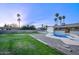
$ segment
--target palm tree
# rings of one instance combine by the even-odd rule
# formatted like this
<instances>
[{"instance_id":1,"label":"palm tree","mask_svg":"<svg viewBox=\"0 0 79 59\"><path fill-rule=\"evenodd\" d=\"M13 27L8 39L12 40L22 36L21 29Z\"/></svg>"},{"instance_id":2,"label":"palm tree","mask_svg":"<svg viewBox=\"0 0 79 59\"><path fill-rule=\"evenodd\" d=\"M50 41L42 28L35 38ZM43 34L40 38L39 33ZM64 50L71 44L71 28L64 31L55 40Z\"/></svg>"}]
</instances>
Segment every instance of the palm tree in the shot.
<instances>
[{"instance_id":1,"label":"palm tree","mask_svg":"<svg viewBox=\"0 0 79 59\"><path fill-rule=\"evenodd\" d=\"M56 13L55 16L58 17L59 17L59 13Z\"/></svg>"},{"instance_id":2,"label":"palm tree","mask_svg":"<svg viewBox=\"0 0 79 59\"><path fill-rule=\"evenodd\" d=\"M58 20L57 22L59 15L59 13L56 13L55 16L56 18L54 20L56 24L54 25L58 25Z\"/></svg>"},{"instance_id":3,"label":"palm tree","mask_svg":"<svg viewBox=\"0 0 79 59\"><path fill-rule=\"evenodd\" d=\"M18 14L17 13L17 17L20 17L22 15Z\"/></svg>"},{"instance_id":4,"label":"palm tree","mask_svg":"<svg viewBox=\"0 0 79 59\"><path fill-rule=\"evenodd\" d=\"M40 25L43 27L41 28L44 28L44 24Z\"/></svg>"},{"instance_id":5,"label":"palm tree","mask_svg":"<svg viewBox=\"0 0 79 59\"><path fill-rule=\"evenodd\" d=\"M58 21L57 23L57 18L55 18L54 21L55 21L55 25L57 25Z\"/></svg>"},{"instance_id":6,"label":"palm tree","mask_svg":"<svg viewBox=\"0 0 79 59\"><path fill-rule=\"evenodd\" d=\"M63 16L62 17L63 21L63 25L65 25L65 21L63 20L67 17Z\"/></svg>"},{"instance_id":7,"label":"palm tree","mask_svg":"<svg viewBox=\"0 0 79 59\"><path fill-rule=\"evenodd\" d=\"M22 15L18 14L17 15L18 19L17 20L19 24L19 29L20 27L20 20L21 22L20 16Z\"/></svg>"},{"instance_id":8,"label":"palm tree","mask_svg":"<svg viewBox=\"0 0 79 59\"><path fill-rule=\"evenodd\" d=\"M19 29L20 27L20 23L21 19L19 17L17 20L19 24Z\"/></svg>"},{"instance_id":9,"label":"palm tree","mask_svg":"<svg viewBox=\"0 0 79 59\"><path fill-rule=\"evenodd\" d=\"M62 17L60 16L59 15L60 24L61 26L62 21Z\"/></svg>"},{"instance_id":10,"label":"palm tree","mask_svg":"<svg viewBox=\"0 0 79 59\"><path fill-rule=\"evenodd\" d=\"M60 21L60 25L65 25L64 19L67 17L63 16L60 16L59 13L56 13L55 16L56 18L54 20L56 24L54 25L57 25L58 21L59 19Z\"/></svg>"}]
</instances>

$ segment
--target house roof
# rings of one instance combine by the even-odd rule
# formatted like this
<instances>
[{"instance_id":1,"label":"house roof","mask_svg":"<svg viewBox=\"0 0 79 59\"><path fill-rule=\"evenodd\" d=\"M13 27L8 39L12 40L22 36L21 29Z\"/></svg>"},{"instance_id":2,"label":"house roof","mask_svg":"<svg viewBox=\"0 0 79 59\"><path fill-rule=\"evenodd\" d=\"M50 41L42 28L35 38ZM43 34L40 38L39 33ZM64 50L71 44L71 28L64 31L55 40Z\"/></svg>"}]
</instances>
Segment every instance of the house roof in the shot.
<instances>
[{"instance_id":1,"label":"house roof","mask_svg":"<svg viewBox=\"0 0 79 59\"><path fill-rule=\"evenodd\" d=\"M71 24L66 24L63 26L64 25L53 26L58 28L63 27L79 27L79 23L75 23Z\"/></svg>"}]
</instances>

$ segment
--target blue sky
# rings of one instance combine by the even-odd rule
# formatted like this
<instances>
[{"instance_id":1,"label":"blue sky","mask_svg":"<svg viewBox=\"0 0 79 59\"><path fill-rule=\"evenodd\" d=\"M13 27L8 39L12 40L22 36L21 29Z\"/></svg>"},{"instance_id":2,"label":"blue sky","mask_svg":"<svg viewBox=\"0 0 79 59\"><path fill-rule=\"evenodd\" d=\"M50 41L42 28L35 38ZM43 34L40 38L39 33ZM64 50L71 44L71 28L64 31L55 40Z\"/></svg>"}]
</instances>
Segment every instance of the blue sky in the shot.
<instances>
[{"instance_id":1,"label":"blue sky","mask_svg":"<svg viewBox=\"0 0 79 59\"><path fill-rule=\"evenodd\" d=\"M74 4L72 3L68 4L67 2L67 4L63 3L34 3L36 4L32 3L27 3L23 4L25 3L19 4L21 3L17 4L19 3L15 4L10 4L12 3L8 4L0 4L0 26L3 26L5 24L12 24L13 23L18 24L16 14L19 13L21 14L21 20L22 18L21 22L21 26L22 25L26 24L24 25L29 24L33 24L37 26L40 26L41 24L50 25L51 25L51 26L55 24L54 19L55 18L54 14L57 13L59 13L62 17L62 15L66 16L65 22L68 23L79 23L79 4L75 3Z\"/></svg>"}]
</instances>

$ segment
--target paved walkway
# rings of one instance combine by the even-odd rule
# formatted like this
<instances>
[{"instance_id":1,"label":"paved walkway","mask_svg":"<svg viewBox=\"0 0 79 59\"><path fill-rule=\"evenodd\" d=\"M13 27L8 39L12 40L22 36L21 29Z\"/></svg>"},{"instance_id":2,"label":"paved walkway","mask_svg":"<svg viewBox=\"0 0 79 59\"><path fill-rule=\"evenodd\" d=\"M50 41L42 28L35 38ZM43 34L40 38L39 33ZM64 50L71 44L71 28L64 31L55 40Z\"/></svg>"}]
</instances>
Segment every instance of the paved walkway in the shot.
<instances>
[{"instance_id":1,"label":"paved walkway","mask_svg":"<svg viewBox=\"0 0 79 59\"><path fill-rule=\"evenodd\" d=\"M32 37L44 43L45 44L51 46L49 47L53 47L63 52L68 55L79 55L79 46L73 45L69 45L64 43L60 40L56 39L53 39L48 37L44 34L30 34Z\"/></svg>"}]
</instances>

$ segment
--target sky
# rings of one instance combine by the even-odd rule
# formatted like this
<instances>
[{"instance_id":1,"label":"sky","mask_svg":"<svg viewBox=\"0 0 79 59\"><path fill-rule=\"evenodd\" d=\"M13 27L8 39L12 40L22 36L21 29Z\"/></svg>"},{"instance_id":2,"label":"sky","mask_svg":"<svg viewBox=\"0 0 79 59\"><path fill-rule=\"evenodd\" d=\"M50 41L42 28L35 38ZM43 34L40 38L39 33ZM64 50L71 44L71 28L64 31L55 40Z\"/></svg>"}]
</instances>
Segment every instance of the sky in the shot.
<instances>
[{"instance_id":1,"label":"sky","mask_svg":"<svg viewBox=\"0 0 79 59\"><path fill-rule=\"evenodd\" d=\"M55 13L59 13L62 17L63 15L67 18L65 18L65 22L66 24L75 23L79 23L79 4L77 3L12 3L14 4L10 3L3 3L5 4L1 3L0 6L0 26L3 26L5 24L18 24L17 20L17 16L16 16L18 12L21 16L21 26L24 25L31 24L29 25L41 26L41 24L50 25L48 26L53 26L55 23L54 19L55 17Z\"/></svg>"}]
</instances>

